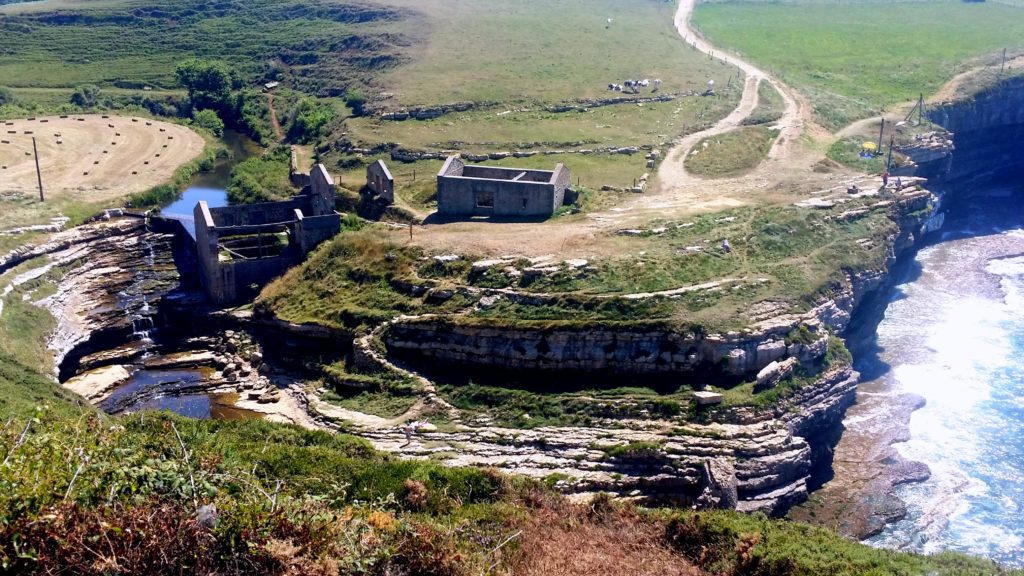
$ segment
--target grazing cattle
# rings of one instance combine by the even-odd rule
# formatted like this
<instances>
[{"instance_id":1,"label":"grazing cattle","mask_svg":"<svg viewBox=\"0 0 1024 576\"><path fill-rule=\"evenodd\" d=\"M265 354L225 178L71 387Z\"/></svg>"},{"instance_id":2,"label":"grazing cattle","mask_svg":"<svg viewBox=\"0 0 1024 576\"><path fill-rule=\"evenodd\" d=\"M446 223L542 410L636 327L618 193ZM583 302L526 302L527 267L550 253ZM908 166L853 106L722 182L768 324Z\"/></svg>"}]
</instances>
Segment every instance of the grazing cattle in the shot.
<instances>
[{"instance_id":1,"label":"grazing cattle","mask_svg":"<svg viewBox=\"0 0 1024 576\"><path fill-rule=\"evenodd\" d=\"M653 82L656 89L659 88L662 82L663 81L659 78L660 79L654 79Z\"/></svg>"},{"instance_id":2,"label":"grazing cattle","mask_svg":"<svg viewBox=\"0 0 1024 576\"><path fill-rule=\"evenodd\" d=\"M615 88L615 84L613 83L609 83L608 86L608 90L614 90Z\"/></svg>"},{"instance_id":3,"label":"grazing cattle","mask_svg":"<svg viewBox=\"0 0 1024 576\"><path fill-rule=\"evenodd\" d=\"M638 85L641 87L647 87L651 84L649 79L644 79L640 81L639 80Z\"/></svg>"},{"instance_id":4,"label":"grazing cattle","mask_svg":"<svg viewBox=\"0 0 1024 576\"><path fill-rule=\"evenodd\" d=\"M615 84L613 88L613 90L617 92L621 92L623 90L623 86L620 84Z\"/></svg>"}]
</instances>

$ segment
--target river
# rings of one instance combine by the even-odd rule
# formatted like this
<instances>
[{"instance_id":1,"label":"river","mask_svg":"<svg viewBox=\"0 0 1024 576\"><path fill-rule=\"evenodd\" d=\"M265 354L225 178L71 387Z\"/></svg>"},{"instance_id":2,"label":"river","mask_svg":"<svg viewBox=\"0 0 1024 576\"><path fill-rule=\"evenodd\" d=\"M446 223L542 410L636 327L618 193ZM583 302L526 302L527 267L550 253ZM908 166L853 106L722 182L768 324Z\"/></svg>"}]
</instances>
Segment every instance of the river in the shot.
<instances>
[{"instance_id":1,"label":"river","mask_svg":"<svg viewBox=\"0 0 1024 576\"><path fill-rule=\"evenodd\" d=\"M142 358L143 364L132 372L132 376L107 399L103 408L118 406L118 410L131 411L146 409L169 410L189 417L223 419L233 419L259 417L256 413L233 407L238 394L174 393L175 387L193 385L203 381L207 376L203 369L195 368L172 370L146 368L145 361L160 357L161 337L149 316L149 305L143 301L143 312L136 311L133 323L135 336L147 350ZM244 135L227 129L222 139L229 151L227 158L219 158L213 170L197 174L177 200L161 209L161 214L181 221L194 238L195 233L193 209L197 202L205 199L211 207L228 206L226 187L230 182L231 171L236 164L263 151L258 144ZM138 398L125 407L118 403L129 397Z\"/></svg>"},{"instance_id":2,"label":"river","mask_svg":"<svg viewBox=\"0 0 1024 576\"><path fill-rule=\"evenodd\" d=\"M998 190L983 198L975 198L953 207L939 241L921 250L903 274L880 323L873 353L859 355L856 367L865 377L858 390L858 404L847 413L843 437L835 451L835 477L810 504L825 508L793 515L802 520L814 519L855 534L864 527L849 518L872 506L875 514L905 517L887 525L876 519L868 543L876 546L928 553L951 550L983 556L1011 566L1024 566L1024 214L1021 191ZM907 461L925 463L932 473L925 481L905 483L916 475L907 471ZM878 487L887 474L899 484L887 498ZM892 495L905 504L905 513Z\"/></svg>"},{"instance_id":3,"label":"river","mask_svg":"<svg viewBox=\"0 0 1024 576\"><path fill-rule=\"evenodd\" d=\"M204 200L212 207L226 206L228 202L226 189L230 182L230 174L236 164L248 158L262 153L262 149L255 141L233 130L226 130L222 139L229 151L228 157L218 159L213 170L197 174L178 199L161 209L162 214L182 221L188 231L194 236L194 224L193 209L198 202Z\"/></svg>"}]
</instances>

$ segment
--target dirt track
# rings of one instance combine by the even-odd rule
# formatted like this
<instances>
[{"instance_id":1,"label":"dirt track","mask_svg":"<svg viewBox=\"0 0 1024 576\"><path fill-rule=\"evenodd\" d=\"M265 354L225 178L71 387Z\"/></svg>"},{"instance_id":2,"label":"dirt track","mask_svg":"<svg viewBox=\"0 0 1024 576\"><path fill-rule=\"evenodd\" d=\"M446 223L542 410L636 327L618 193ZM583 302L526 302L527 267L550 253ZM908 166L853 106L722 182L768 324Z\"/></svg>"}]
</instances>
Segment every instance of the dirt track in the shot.
<instances>
[{"instance_id":1,"label":"dirt track","mask_svg":"<svg viewBox=\"0 0 1024 576\"><path fill-rule=\"evenodd\" d=\"M743 95L736 109L709 129L679 139L667 153L645 194L629 196L612 209L589 214L585 220L577 219L540 223L511 223L461 222L428 227L415 233L415 242L435 250L535 256L554 253L564 257L594 257L618 252L617 240L608 234L618 228L641 227L653 219L677 218L698 213L769 201L792 201L792 193L824 187L826 177L812 172L811 166L823 156L799 143L805 133L813 138L830 137L811 121L811 108L804 98L773 77L737 56L718 50L689 26L689 20L697 0L681 0L674 22L680 36L701 51L741 69L746 76ZM765 160L751 173L736 178L706 179L686 173L682 161L695 144L704 138L733 130L757 108L759 82L768 82L782 95L785 105L783 115L776 125L781 133ZM395 240L402 239L402 232L393 232Z\"/></svg>"},{"instance_id":2,"label":"dirt track","mask_svg":"<svg viewBox=\"0 0 1024 576\"><path fill-rule=\"evenodd\" d=\"M47 198L65 197L90 202L108 201L148 189L169 180L175 169L198 156L204 148L204 141L198 134L183 126L138 118L115 116L104 118L98 115L74 116L66 118L46 117L3 121L0 125L0 195L18 194L34 197L38 192L35 166L32 154L32 137L37 139L44 188Z\"/></svg>"}]
</instances>

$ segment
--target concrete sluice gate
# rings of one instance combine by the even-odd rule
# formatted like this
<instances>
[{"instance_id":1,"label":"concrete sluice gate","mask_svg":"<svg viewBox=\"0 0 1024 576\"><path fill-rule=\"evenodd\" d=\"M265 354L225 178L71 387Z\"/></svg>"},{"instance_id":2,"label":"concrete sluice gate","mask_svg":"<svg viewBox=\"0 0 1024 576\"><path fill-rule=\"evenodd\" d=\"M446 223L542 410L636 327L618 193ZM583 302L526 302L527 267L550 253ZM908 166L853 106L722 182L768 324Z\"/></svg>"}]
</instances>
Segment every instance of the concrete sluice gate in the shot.
<instances>
[{"instance_id":1,"label":"concrete sluice gate","mask_svg":"<svg viewBox=\"0 0 1024 576\"><path fill-rule=\"evenodd\" d=\"M340 215L334 210L336 187L325 167L320 163L311 172L308 186L298 195L287 201L211 208L203 200L194 207L197 258L201 283L211 302L216 305L227 305L255 295L261 287L293 266L302 262L306 255L321 243L340 232Z\"/></svg>"}]
</instances>

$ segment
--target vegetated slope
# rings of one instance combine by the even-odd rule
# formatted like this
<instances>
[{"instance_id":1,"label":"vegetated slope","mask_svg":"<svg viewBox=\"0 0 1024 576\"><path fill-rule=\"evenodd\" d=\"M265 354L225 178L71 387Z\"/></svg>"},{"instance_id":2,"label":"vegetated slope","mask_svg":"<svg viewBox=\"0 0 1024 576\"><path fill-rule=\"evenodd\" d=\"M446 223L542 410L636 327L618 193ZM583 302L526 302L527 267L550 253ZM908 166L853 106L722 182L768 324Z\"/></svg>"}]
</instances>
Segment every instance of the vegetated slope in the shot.
<instances>
[{"instance_id":1,"label":"vegetated slope","mask_svg":"<svg viewBox=\"0 0 1024 576\"><path fill-rule=\"evenodd\" d=\"M95 7L60 7L53 10L0 13L0 33L5 38L0 53L0 82L16 86L65 86L83 83L130 86L146 84L173 87L174 66L191 55L230 62L248 76L258 77L277 68L285 69L296 87L311 94L336 95L371 72L400 63L411 41L401 24L410 12L363 2L303 2L292 0L225 1L189 0L170 3L145 0L125 0L116 4L102 3Z\"/></svg>"},{"instance_id":2,"label":"vegetated slope","mask_svg":"<svg viewBox=\"0 0 1024 576\"><path fill-rule=\"evenodd\" d=\"M744 173L756 167L765 158L779 132L763 126L752 126L738 129L718 136L705 139L696 146L685 161L686 169L691 173L713 178L733 176Z\"/></svg>"},{"instance_id":3,"label":"vegetated slope","mask_svg":"<svg viewBox=\"0 0 1024 576\"><path fill-rule=\"evenodd\" d=\"M872 549L808 526L734 514L636 510L599 498L588 507L571 505L541 484L474 469L445 468L429 462L399 461L372 450L364 441L352 437L251 420L228 422L192 420L153 412L107 418L57 386L23 360L43 342L24 304L0 317L0 397L5 422L0 433L0 574L74 573L101 574L551 574L714 574L1002 574L992 563L959 555L924 557ZM10 336L23 338L23 348L9 351Z\"/></svg>"},{"instance_id":4,"label":"vegetated slope","mask_svg":"<svg viewBox=\"0 0 1024 576\"><path fill-rule=\"evenodd\" d=\"M811 99L819 119L829 128L835 130L854 120L874 114L886 106L911 100L934 91L960 71L978 64L970 59L1000 52L1003 48L1024 49L1024 10L1007 5L942 0L935 2L881 3L797 2L781 4L752 1L700 4L694 15L694 22L714 43L740 52L745 57L771 70Z\"/></svg>"},{"instance_id":5,"label":"vegetated slope","mask_svg":"<svg viewBox=\"0 0 1024 576\"><path fill-rule=\"evenodd\" d=\"M430 463L397 461L377 453L355 438L254 421L210 422L146 413L111 419L73 402L54 384L0 352L0 387L7 401L7 422L0 432L0 574L52 573L57 568L79 574L482 574L708 574L978 574L1006 574L987 561L951 554L927 557L876 550L803 525L730 513L645 512L599 499L588 507L571 505L539 483L521 481L478 470L443 468Z\"/></svg>"}]
</instances>

